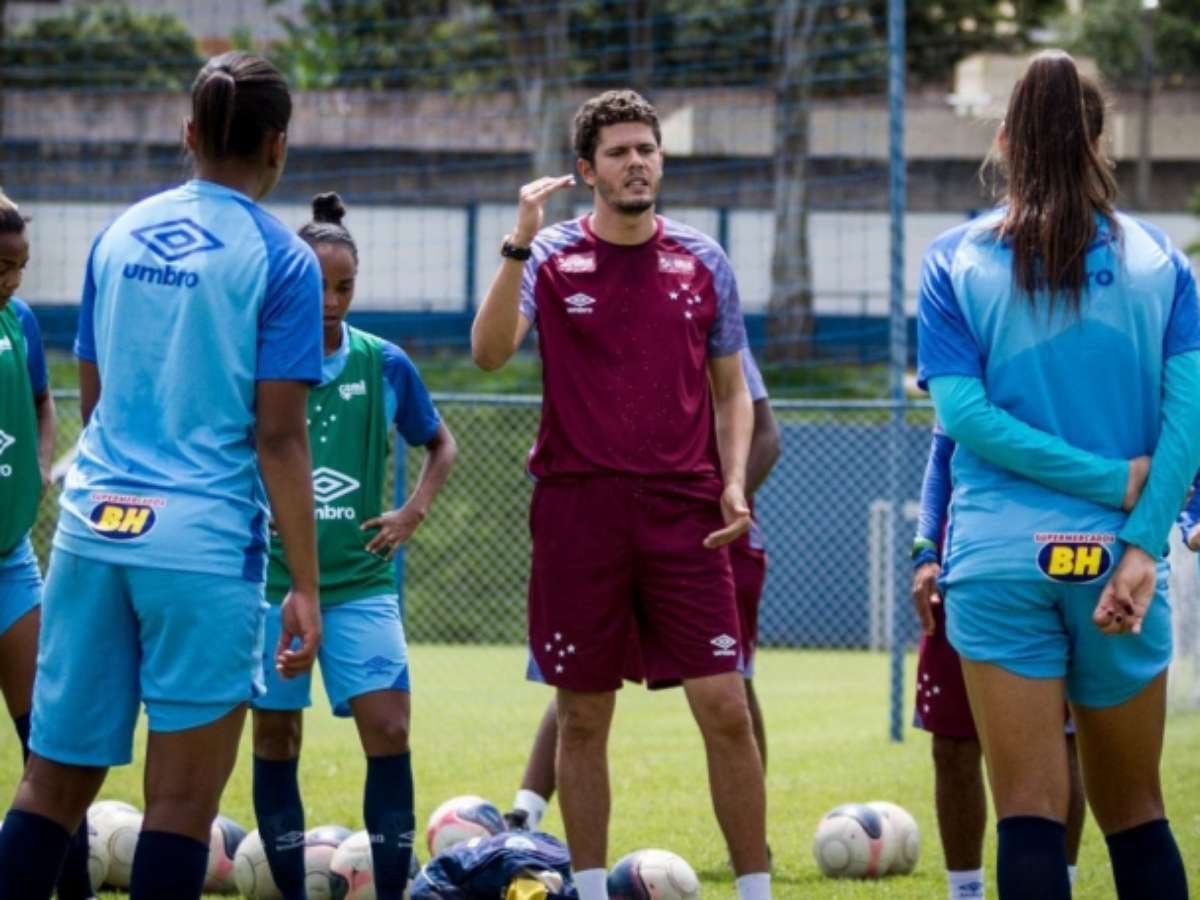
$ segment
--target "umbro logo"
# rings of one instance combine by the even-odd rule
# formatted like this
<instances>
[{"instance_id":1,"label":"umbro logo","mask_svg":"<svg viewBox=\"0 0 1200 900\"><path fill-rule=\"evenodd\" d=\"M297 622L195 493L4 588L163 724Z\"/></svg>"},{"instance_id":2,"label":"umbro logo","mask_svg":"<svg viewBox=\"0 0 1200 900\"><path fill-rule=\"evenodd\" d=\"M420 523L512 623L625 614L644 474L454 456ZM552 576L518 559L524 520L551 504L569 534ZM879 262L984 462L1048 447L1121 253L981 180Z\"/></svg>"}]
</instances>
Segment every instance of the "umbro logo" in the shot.
<instances>
[{"instance_id":1,"label":"umbro logo","mask_svg":"<svg viewBox=\"0 0 1200 900\"><path fill-rule=\"evenodd\" d=\"M401 664L399 662L377 655L368 660L363 664L369 675L386 675Z\"/></svg>"},{"instance_id":2,"label":"umbro logo","mask_svg":"<svg viewBox=\"0 0 1200 900\"><path fill-rule=\"evenodd\" d=\"M732 656L737 654L734 649L737 644L737 640L727 634L723 634L710 640L710 642L716 649L713 654L715 656Z\"/></svg>"},{"instance_id":3,"label":"umbro logo","mask_svg":"<svg viewBox=\"0 0 1200 900\"><path fill-rule=\"evenodd\" d=\"M276 849L281 851L292 850L303 847L305 843L305 834L301 831L290 831L276 837Z\"/></svg>"},{"instance_id":4,"label":"umbro logo","mask_svg":"<svg viewBox=\"0 0 1200 900\"><path fill-rule=\"evenodd\" d=\"M322 504L326 504L358 489L361 485L358 481L342 473L327 467L321 467L313 471L313 488L315 500Z\"/></svg>"},{"instance_id":5,"label":"umbro logo","mask_svg":"<svg viewBox=\"0 0 1200 900\"><path fill-rule=\"evenodd\" d=\"M596 302L595 298L583 293L576 293L565 299L569 314L590 314L594 311L592 308Z\"/></svg>"},{"instance_id":6,"label":"umbro logo","mask_svg":"<svg viewBox=\"0 0 1200 900\"><path fill-rule=\"evenodd\" d=\"M15 438L8 434L2 430L0 430L0 456L11 446L16 442Z\"/></svg>"},{"instance_id":7,"label":"umbro logo","mask_svg":"<svg viewBox=\"0 0 1200 900\"><path fill-rule=\"evenodd\" d=\"M133 231L132 236L151 250L156 256L167 262L176 262L192 254L222 249L225 245L208 231L188 218L182 218L162 222L142 227Z\"/></svg>"}]
</instances>

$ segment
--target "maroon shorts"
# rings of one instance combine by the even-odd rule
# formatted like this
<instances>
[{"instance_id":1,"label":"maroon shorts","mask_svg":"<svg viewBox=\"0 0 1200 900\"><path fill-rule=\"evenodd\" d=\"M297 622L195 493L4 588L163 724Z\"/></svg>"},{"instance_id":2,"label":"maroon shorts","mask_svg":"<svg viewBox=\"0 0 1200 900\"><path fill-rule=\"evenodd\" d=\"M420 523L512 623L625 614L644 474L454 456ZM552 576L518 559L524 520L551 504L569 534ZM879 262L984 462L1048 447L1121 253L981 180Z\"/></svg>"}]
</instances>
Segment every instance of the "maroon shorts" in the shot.
<instances>
[{"instance_id":1,"label":"maroon shorts","mask_svg":"<svg viewBox=\"0 0 1200 900\"><path fill-rule=\"evenodd\" d=\"M738 611L744 672L745 678L752 678L758 631L758 616L762 593L766 577L767 559L765 550L750 547L749 534L730 545L729 551L731 567L734 580Z\"/></svg>"},{"instance_id":2,"label":"maroon shorts","mask_svg":"<svg viewBox=\"0 0 1200 900\"><path fill-rule=\"evenodd\" d=\"M530 513L533 552L527 616L531 656L546 683L571 690L593 692L616 690L631 671L639 647L645 680L652 687L741 669L741 644L737 608L728 551L705 549L703 537L723 526L719 505L720 483L667 479L597 476L540 481L535 488Z\"/></svg>"},{"instance_id":3,"label":"maroon shorts","mask_svg":"<svg viewBox=\"0 0 1200 900\"><path fill-rule=\"evenodd\" d=\"M936 628L932 635L923 635L920 643L917 670L917 692L913 726L944 737L963 739L977 739L977 734L970 708L959 657L946 636L945 603L932 606Z\"/></svg>"}]
</instances>

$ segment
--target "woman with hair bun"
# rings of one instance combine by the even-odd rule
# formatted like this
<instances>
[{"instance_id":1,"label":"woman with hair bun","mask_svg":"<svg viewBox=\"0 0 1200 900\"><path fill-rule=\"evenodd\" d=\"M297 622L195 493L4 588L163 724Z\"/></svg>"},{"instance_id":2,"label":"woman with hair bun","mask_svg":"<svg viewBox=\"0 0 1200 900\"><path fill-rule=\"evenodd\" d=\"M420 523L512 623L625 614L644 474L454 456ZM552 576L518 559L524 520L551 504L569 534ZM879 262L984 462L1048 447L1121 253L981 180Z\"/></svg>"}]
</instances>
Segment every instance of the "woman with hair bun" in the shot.
<instances>
[{"instance_id":1,"label":"woman with hair bun","mask_svg":"<svg viewBox=\"0 0 1200 900\"><path fill-rule=\"evenodd\" d=\"M1039 53L1014 89L996 143L1008 189L1001 208L938 237L925 257L918 302L919 382L930 391L942 427L957 444L952 461L952 496L941 578L949 639L961 657L971 710L986 760L999 827L997 881L1001 899L1070 897L1064 824L1068 805L1067 747L1063 731L1063 698L1071 704L1088 802L1107 842L1118 897L1182 900L1188 896L1184 864L1167 821L1159 774L1165 720L1166 672L1171 656L1171 612L1165 556L1167 535L1200 462L1200 303L1188 261L1158 228L1116 211L1114 178L1099 149L1075 63L1066 53Z\"/></svg>"},{"instance_id":2,"label":"woman with hair bun","mask_svg":"<svg viewBox=\"0 0 1200 900\"><path fill-rule=\"evenodd\" d=\"M193 900L202 894L212 823L235 758L248 703L262 688L261 666L268 520L273 521L285 549L291 584L274 661L281 674L294 677L311 667L320 638L311 470L304 413L308 390L321 376L320 269L312 250L258 205L283 173L292 98L280 73L261 57L235 52L211 59L195 78L185 140L195 162L195 179L135 204L93 241L84 278L77 343L84 430L61 497L61 512L45 587L32 717L31 756L0 834L0 897L49 900L69 839L104 780L108 766L128 764L140 704L146 708L145 813L131 878L131 900Z\"/></svg>"},{"instance_id":3,"label":"woman with hair bun","mask_svg":"<svg viewBox=\"0 0 1200 900\"><path fill-rule=\"evenodd\" d=\"M318 490L316 511L324 637L319 657L324 687L335 715L354 718L367 760L363 811L372 851L375 895L381 900L401 900L407 886L415 825L409 740L410 688L406 646L392 557L423 521L450 471L456 455L456 442L438 414L411 359L396 345L345 324L345 318L354 294L359 249L342 222L347 212L337 193L323 193L312 199L313 218L298 234L318 255L323 285L324 358L321 382L309 395L307 411L314 469L337 483L327 491ZM285 900L304 898L304 846L287 837L304 832L304 812L297 775L302 733L302 710L311 704L311 675L287 681L277 677L267 659L264 666L268 691L253 702L255 812L272 874ZM401 508L385 512L382 504L390 429L408 445L427 449L424 463L413 492ZM278 604L286 594L290 583L281 544L273 538L268 580L267 644L282 629Z\"/></svg>"}]
</instances>

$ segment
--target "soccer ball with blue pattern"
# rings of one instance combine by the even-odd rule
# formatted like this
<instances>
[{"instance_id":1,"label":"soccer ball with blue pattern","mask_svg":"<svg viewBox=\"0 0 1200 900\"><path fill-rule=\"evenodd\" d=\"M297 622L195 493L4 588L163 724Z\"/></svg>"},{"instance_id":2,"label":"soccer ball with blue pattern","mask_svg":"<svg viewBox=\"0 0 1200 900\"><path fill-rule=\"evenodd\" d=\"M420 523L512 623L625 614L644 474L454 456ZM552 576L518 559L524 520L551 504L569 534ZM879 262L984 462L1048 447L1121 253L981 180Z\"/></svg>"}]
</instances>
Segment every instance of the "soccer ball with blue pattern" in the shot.
<instances>
[{"instance_id":1,"label":"soccer ball with blue pattern","mask_svg":"<svg viewBox=\"0 0 1200 900\"><path fill-rule=\"evenodd\" d=\"M826 876L837 877L874 878L886 874L891 866L895 848L895 840L888 822L880 812L865 804L845 804L830 811L819 823L814 838L813 853L819 867Z\"/></svg>"},{"instance_id":2,"label":"soccer ball with blue pattern","mask_svg":"<svg viewBox=\"0 0 1200 900\"><path fill-rule=\"evenodd\" d=\"M203 891L207 893L232 893L237 890L234 875L234 861L237 849L246 835L245 829L233 820L219 814L211 826L209 855Z\"/></svg>"},{"instance_id":3,"label":"soccer ball with blue pattern","mask_svg":"<svg viewBox=\"0 0 1200 900\"><path fill-rule=\"evenodd\" d=\"M434 811L429 820L426 831L427 846L432 857L451 847L477 837L487 837L498 834L506 830L505 822L498 808L480 796L464 795L447 800Z\"/></svg>"},{"instance_id":4,"label":"soccer ball with blue pattern","mask_svg":"<svg viewBox=\"0 0 1200 900\"><path fill-rule=\"evenodd\" d=\"M619 861L608 875L607 891L611 900L693 900L700 896L699 881L692 867L681 857L669 851L658 849L644 849L628 854Z\"/></svg>"}]
</instances>

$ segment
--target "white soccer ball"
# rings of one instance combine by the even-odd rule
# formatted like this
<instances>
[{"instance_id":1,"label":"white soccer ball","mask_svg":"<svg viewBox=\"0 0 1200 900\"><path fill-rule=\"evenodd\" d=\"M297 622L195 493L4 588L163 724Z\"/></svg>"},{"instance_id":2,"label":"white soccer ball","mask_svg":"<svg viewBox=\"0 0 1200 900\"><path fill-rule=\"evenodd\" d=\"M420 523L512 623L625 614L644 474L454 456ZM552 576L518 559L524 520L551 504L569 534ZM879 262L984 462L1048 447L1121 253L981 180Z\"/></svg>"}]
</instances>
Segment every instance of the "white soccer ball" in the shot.
<instances>
[{"instance_id":1,"label":"white soccer ball","mask_svg":"<svg viewBox=\"0 0 1200 900\"><path fill-rule=\"evenodd\" d=\"M99 833L89 814L86 818L88 837L88 865L89 881L93 893L98 893L106 877L110 862L110 854L108 845L99 839Z\"/></svg>"},{"instance_id":2,"label":"white soccer ball","mask_svg":"<svg viewBox=\"0 0 1200 900\"><path fill-rule=\"evenodd\" d=\"M99 858L106 854L108 860L103 883L120 888L129 888L133 863L142 823L142 815L135 807L120 801L99 801L88 810L89 842L94 838L91 832L95 828L94 841L98 849L96 853Z\"/></svg>"},{"instance_id":3,"label":"white soccer ball","mask_svg":"<svg viewBox=\"0 0 1200 900\"><path fill-rule=\"evenodd\" d=\"M246 900L282 900L282 895L273 879L259 832L256 828L248 834L238 847L234 859L234 877L237 889Z\"/></svg>"},{"instance_id":4,"label":"white soccer ball","mask_svg":"<svg viewBox=\"0 0 1200 900\"><path fill-rule=\"evenodd\" d=\"M204 891L208 893L233 893L237 891L234 870L236 852L246 835L245 829L232 820L219 814L211 826L209 854L204 885Z\"/></svg>"},{"instance_id":5,"label":"white soccer ball","mask_svg":"<svg viewBox=\"0 0 1200 900\"><path fill-rule=\"evenodd\" d=\"M338 847L330 863L331 897L335 900L376 900L370 839L367 831L363 830L352 834ZM420 870L420 863L414 848L411 857L405 896L407 897ZM315 900L314 894L309 893L309 900Z\"/></svg>"},{"instance_id":6,"label":"white soccer ball","mask_svg":"<svg viewBox=\"0 0 1200 900\"><path fill-rule=\"evenodd\" d=\"M670 851L658 849L644 849L629 854L618 861L607 877L607 891L611 900L693 900L700 897L700 885L694 870L682 857Z\"/></svg>"},{"instance_id":7,"label":"white soccer ball","mask_svg":"<svg viewBox=\"0 0 1200 900\"><path fill-rule=\"evenodd\" d=\"M827 876L838 877L877 878L887 873L892 862L895 846L893 835L884 816L878 811L865 804L844 804L829 812L819 823L814 836L813 853L819 868Z\"/></svg>"},{"instance_id":8,"label":"white soccer ball","mask_svg":"<svg viewBox=\"0 0 1200 900\"><path fill-rule=\"evenodd\" d=\"M867 805L875 810L886 819L893 834L894 848L889 873L910 874L915 868L919 855L921 838L919 828L913 816L904 809L896 804L886 801L873 801Z\"/></svg>"},{"instance_id":9,"label":"white soccer ball","mask_svg":"<svg viewBox=\"0 0 1200 900\"><path fill-rule=\"evenodd\" d=\"M332 881L331 862L338 848L351 834L350 829L336 825L326 825L311 829L305 834L304 859L306 892L308 900L333 900L335 895Z\"/></svg>"},{"instance_id":10,"label":"white soccer ball","mask_svg":"<svg viewBox=\"0 0 1200 900\"><path fill-rule=\"evenodd\" d=\"M447 800L432 813L428 822L426 833L427 846L432 857L447 849L476 837L485 837L506 831L505 823L498 808L483 798L473 795L464 795Z\"/></svg>"}]
</instances>

